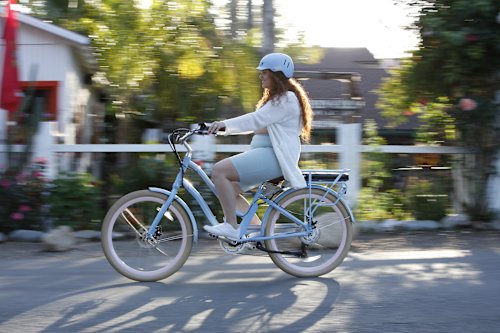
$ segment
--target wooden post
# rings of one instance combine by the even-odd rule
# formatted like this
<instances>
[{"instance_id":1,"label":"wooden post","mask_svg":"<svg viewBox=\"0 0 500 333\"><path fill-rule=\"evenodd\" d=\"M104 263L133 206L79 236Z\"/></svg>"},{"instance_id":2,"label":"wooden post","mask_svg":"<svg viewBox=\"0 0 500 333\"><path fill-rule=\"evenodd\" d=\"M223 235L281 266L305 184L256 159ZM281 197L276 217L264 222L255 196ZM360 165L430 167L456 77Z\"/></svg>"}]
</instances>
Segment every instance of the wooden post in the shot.
<instances>
[{"instance_id":1,"label":"wooden post","mask_svg":"<svg viewBox=\"0 0 500 333\"><path fill-rule=\"evenodd\" d=\"M56 144L54 139L53 130L56 126L56 122L40 122L38 130L34 138L33 154L32 159L44 159L46 162L45 176L50 179L54 179L57 175L57 163L56 156L54 150Z\"/></svg>"},{"instance_id":2,"label":"wooden post","mask_svg":"<svg viewBox=\"0 0 500 333\"><path fill-rule=\"evenodd\" d=\"M341 168L351 169L350 174L347 198L350 206L356 206L357 197L361 187L361 133L362 131L361 124L357 123L352 123L350 124L340 124L337 129L337 140L341 148L340 157L339 159Z\"/></svg>"}]
</instances>

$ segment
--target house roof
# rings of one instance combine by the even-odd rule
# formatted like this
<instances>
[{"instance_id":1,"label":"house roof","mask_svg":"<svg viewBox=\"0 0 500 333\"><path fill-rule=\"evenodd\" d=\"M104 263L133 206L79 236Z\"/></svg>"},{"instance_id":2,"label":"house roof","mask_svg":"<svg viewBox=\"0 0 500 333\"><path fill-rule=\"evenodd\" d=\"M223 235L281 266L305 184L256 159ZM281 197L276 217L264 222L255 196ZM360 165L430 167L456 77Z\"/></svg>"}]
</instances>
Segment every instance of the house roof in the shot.
<instances>
[{"instance_id":1,"label":"house roof","mask_svg":"<svg viewBox=\"0 0 500 333\"><path fill-rule=\"evenodd\" d=\"M96 60L91 51L90 46L90 39L87 37L68 30L25 14L18 12L16 12L17 19L20 23L56 36L66 41L70 46L74 47L80 60L80 63L87 72L92 73L96 71L97 67ZM1 18L2 22L4 19L5 8L0 8Z\"/></svg>"},{"instance_id":2,"label":"house roof","mask_svg":"<svg viewBox=\"0 0 500 333\"><path fill-rule=\"evenodd\" d=\"M322 48L323 56L315 63L309 64L295 63L296 71L346 72L359 73L362 79L358 84L358 88L363 99L366 103L360 115L364 119L374 119L377 123L380 129L388 128L389 121L380 114L381 110L375 106L378 98L376 91L382 82L383 78L388 77L387 64L391 65L387 59L381 60L377 59L369 52L367 48ZM347 93L345 84L339 81L310 79L302 82L312 99L341 98L349 98ZM414 119L410 119L410 121L397 127L398 130L405 130L414 129L418 124Z\"/></svg>"}]
</instances>

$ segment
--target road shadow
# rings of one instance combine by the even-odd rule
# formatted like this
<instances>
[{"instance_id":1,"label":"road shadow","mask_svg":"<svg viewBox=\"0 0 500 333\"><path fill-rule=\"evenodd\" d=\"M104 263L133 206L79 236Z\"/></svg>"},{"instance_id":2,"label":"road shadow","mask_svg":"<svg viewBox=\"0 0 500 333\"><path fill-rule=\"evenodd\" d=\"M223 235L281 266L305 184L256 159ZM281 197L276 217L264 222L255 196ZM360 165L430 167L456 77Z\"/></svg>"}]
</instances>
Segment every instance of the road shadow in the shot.
<instances>
[{"instance_id":1,"label":"road shadow","mask_svg":"<svg viewBox=\"0 0 500 333\"><path fill-rule=\"evenodd\" d=\"M72 305L60 314L60 318L40 332L59 332L63 330L70 332L88 331L95 332L141 332L145 331L176 332L302 332L331 313L340 291L340 285L334 280L325 278L303 279L284 277L270 282L251 282L218 284L185 282L172 284L160 282L152 283L128 283L81 291L69 296L86 300ZM139 287L141 291L128 296L112 307L106 306L107 298L99 298L89 301L89 295L100 294L108 295ZM100 307L99 315L81 320L82 314Z\"/></svg>"},{"instance_id":2,"label":"road shadow","mask_svg":"<svg viewBox=\"0 0 500 333\"><path fill-rule=\"evenodd\" d=\"M315 278L301 279L292 277L280 271L268 258L256 260L247 259L243 256L202 256L169 279L152 283L141 283L126 280L113 271L103 260L94 259L80 269L89 273L87 288L78 288L81 284L74 285L78 290L71 291L71 283L79 277L66 275L71 271L71 267L66 267L58 282L46 283L45 287L52 288L59 282L61 291L52 296L31 301L27 300L21 311L12 311L8 317L0 321L0 329L8 329L15 326L30 328L35 327L29 318L42 318L36 332L208 332L302 332L330 314L340 293L340 283L330 278ZM10 288L19 288L19 283L13 282ZM102 281L96 276L90 276L97 273L101 275ZM84 283L85 276L79 278L80 283ZM61 261L54 261L55 265L61 265ZM34 276L29 281L37 281Z\"/></svg>"}]
</instances>

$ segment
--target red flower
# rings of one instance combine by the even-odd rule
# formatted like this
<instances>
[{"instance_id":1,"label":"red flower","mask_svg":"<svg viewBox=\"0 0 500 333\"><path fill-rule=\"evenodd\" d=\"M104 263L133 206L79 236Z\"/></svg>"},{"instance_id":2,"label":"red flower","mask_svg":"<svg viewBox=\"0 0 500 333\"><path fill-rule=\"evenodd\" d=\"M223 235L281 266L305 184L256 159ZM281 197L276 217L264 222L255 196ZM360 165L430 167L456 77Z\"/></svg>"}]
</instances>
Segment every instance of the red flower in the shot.
<instances>
[{"instance_id":1,"label":"red flower","mask_svg":"<svg viewBox=\"0 0 500 333\"><path fill-rule=\"evenodd\" d=\"M428 99L426 98L422 98L417 101L423 106L426 106L428 103Z\"/></svg>"},{"instance_id":2,"label":"red flower","mask_svg":"<svg viewBox=\"0 0 500 333\"><path fill-rule=\"evenodd\" d=\"M467 34L465 37L466 41L471 42L477 41L478 40L478 36L473 34Z\"/></svg>"}]
</instances>

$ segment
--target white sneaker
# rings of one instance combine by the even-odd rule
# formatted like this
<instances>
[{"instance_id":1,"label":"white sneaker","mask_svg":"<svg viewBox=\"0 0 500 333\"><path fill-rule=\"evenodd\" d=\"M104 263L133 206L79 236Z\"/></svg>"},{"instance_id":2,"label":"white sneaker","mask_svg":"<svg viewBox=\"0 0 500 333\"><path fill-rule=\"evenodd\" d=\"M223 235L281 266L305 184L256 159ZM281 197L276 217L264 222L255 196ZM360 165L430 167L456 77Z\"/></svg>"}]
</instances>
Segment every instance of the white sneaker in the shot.
<instances>
[{"instance_id":1,"label":"white sneaker","mask_svg":"<svg viewBox=\"0 0 500 333\"><path fill-rule=\"evenodd\" d=\"M212 226L205 225L203 230L205 230L211 234L218 236L223 236L230 239L234 240L238 240L240 238L239 233L240 235L240 230L239 228L235 229L233 226L228 223L219 223L218 225Z\"/></svg>"}]
</instances>

